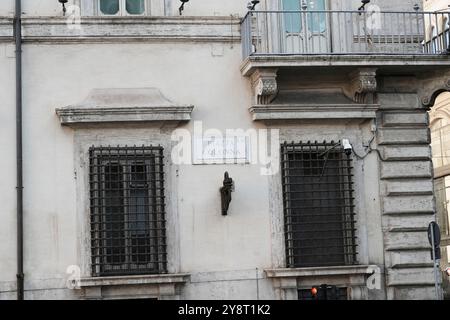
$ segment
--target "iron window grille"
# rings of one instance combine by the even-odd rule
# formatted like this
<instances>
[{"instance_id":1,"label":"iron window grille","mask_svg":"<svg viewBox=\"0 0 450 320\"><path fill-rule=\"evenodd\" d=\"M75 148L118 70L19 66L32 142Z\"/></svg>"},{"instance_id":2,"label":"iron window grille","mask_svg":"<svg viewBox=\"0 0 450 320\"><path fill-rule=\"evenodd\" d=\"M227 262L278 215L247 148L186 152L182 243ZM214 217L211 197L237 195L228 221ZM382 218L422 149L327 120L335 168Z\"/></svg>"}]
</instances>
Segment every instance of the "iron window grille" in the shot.
<instances>
[{"instance_id":1,"label":"iron window grille","mask_svg":"<svg viewBox=\"0 0 450 320\"><path fill-rule=\"evenodd\" d=\"M344 287L339 287L334 290L328 290L326 299L322 296L321 295L320 293L315 296L312 295L311 288L305 289L299 289L298 292L298 300L309 301L318 300L341 300L343 301L348 300L348 289Z\"/></svg>"},{"instance_id":2,"label":"iron window grille","mask_svg":"<svg viewBox=\"0 0 450 320\"><path fill-rule=\"evenodd\" d=\"M305 267L336 266L357 264L357 248L355 232L355 214L352 166L352 160L344 151L340 143L336 143L332 142L283 143L281 149L282 177L286 252L287 264L288 268Z\"/></svg>"},{"instance_id":3,"label":"iron window grille","mask_svg":"<svg viewBox=\"0 0 450 320\"><path fill-rule=\"evenodd\" d=\"M90 163L90 198L91 254L92 272L93 276L102 276L167 273L166 235L165 204L164 191L163 148L159 146L125 147L93 147L89 149Z\"/></svg>"}]
</instances>

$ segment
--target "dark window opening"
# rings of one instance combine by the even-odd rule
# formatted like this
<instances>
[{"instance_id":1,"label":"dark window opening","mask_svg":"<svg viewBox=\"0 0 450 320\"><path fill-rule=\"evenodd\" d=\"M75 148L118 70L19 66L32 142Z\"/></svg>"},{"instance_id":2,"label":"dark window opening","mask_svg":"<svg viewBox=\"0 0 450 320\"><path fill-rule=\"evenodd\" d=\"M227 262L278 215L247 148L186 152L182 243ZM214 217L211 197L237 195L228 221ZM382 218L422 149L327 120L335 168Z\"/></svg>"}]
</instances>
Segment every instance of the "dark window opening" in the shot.
<instances>
[{"instance_id":1,"label":"dark window opening","mask_svg":"<svg viewBox=\"0 0 450 320\"><path fill-rule=\"evenodd\" d=\"M287 266L291 268L302 267L336 266L357 264L356 257L355 219L352 175L352 159L344 153L340 143L309 143L283 143L281 151L284 214Z\"/></svg>"},{"instance_id":2,"label":"dark window opening","mask_svg":"<svg viewBox=\"0 0 450 320\"><path fill-rule=\"evenodd\" d=\"M89 149L90 157L90 188L92 276L151 274L165 273L167 266L164 191L163 153L162 147L93 147Z\"/></svg>"},{"instance_id":3,"label":"dark window opening","mask_svg":"<svg viewBox=\"0 0 450 320\"><path fill-rule=\"evenodd\" d=\"M313 296L311 289L312 288L307 288L309 289L302 289L298 290L298 300L310 301L311 300L348 300L348 289L346 288L331 288L327 290L326 295L322 292L321 293L320 289L316 296Z\"/></svg>"}]
</instances>

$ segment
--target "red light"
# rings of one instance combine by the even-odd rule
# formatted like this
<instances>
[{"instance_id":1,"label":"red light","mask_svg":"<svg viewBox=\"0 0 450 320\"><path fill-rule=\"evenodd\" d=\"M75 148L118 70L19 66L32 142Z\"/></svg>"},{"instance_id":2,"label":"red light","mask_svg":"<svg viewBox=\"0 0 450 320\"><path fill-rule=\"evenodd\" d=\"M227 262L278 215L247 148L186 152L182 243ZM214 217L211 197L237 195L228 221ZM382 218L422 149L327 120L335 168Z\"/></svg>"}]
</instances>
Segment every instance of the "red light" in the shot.
<instances>
[{"instance_id":1,"label":"red light","mask_svg":"<svg viewBox=\"0 0 450 320\"><path fill-rule=\"evenodd\" d=\"M315 297L316 296L318 292L317 288L313 287L311 290L312 297L313 295Z\"/></svg>"}]
</instances>

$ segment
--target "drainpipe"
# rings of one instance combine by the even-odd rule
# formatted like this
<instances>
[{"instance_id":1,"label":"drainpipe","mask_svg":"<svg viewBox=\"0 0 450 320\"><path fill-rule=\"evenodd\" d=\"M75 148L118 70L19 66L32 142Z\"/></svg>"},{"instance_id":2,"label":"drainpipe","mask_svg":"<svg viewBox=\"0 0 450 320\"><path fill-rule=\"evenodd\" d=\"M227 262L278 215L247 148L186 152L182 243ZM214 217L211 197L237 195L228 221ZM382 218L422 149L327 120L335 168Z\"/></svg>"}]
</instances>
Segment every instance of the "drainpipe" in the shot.
<instances>
[{"instance_id":1,"label":"drainpipe","mask_svg":"<svg viewBox=\"0 0 450 320\"><path fill-rule=\"evenodd\" d=\"M21 32L22 23L21 19L22 13L22 5L21 0L15 0L14 30L15 46L16 76L16 156L17 184L16 188L17 194L17 276L17 300L24 300L24 287L23 252L23 170L22 147L22 63L22 30Z\"/></svg>"}]
</instances>

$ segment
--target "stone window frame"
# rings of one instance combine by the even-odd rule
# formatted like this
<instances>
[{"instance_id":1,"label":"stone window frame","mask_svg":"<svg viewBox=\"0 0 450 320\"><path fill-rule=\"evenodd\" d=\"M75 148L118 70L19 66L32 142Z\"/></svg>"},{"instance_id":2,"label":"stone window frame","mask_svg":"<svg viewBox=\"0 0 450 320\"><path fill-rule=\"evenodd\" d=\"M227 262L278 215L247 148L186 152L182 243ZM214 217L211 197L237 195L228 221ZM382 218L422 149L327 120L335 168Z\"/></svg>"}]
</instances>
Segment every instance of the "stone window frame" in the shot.
<instances>
[{"instance_id":1,"label":"stone window frame","mask_svg":"<svg viewBox=\"0 0 450 320\"><path fill-rule=\"evenodd\" d=\"M278 170L275 174L269 177L269 192L272 196L270 203L270 209L272 221L273 244L272 257L275 268L286 268L284 229L283 190L282 185L281 170ZM353 162L353 179L355 194L355 198L354 202L357 222L356 227L357 229L355 234L357 239L358 249L357 259L360 264L364 264L368 262L367 245L367 235L363 233L361 226L365 224L366 220L366 216L364 211L365 203L364 197L357 195L365 192L365 184L363 174L363 160L354 157ZM360 129L354 128L347 129L343 132L338 128L323 133L319 133L311 127L307 132L301 129L294 129L288 127L284 128L280 128L280 136L279 140L280 146L285 141L325 141L338 141L351 136L353 146L362 146L365 140ZM364 243L363 252L359 246Z\"/></svg>"},{"instance_id":2,"label":"stone window frame","mask_svg":"<svg viewBox=\"0 0 450 320\"><path fill-rule=\"evenodd\" d=\"M316 270L320 270L320 277L328 283L348 287L350 299L367 299L367 289L364 282L373 270L377 269L377 265L369 265L369 252L368 235L365 227L368 220L365 210L365 191L364 170L371 170L364 166L364 160L353 157L353 179L355 194L354 204L355 206L356 228L357 257L358 265L303 268L287 268L285 245L282 177L281 169L275 174L269 177L269 192L271 196L270 207L272 238L272 256L273 268L265 270L266 276L271 279L278 299L297 299L298 289L304 289L305 284L309 285L311 281L319 285L313 281L318 279ZM277 127L280 131L279 140L280 145L286 141L338 141L351 136L353 146L362 146L366 139L365 133L356 124L349 128L345 124L318 134L317 128L312 127L305 130L293 127Z\"/></svg>"},{"instance_id":3,"label":"stone window frame","mask_svg":"<svg viewBox=\"0 0 450 320\"><path fill-rule=\"evenodd\" d=\"M63 127L73 128L74 179L76 215L75 219L77 235L77 261L80 277L79 286L82 290L80 296L86 299L146 298L167 299L175 299L180 296L180 287L189 280L189 274L180 273L181 268L179 216L177 202L178 197L177 180L178 165L171 161L172 150L178 142L172 141L172 133L179 123L190 121L194 105L178 105L169 100L156 88L107 88L105 89L93 89L82 103L55 109ZM164 180L165 198L167 273L130 276L108 276L98 277L93 275L91 262L90 201L90 161L89 152L91 147L110 146L143 146L151 145L163 147L164 153Z\"/></svg>"},{"instance_id":4,"label":"stone window frame","mask_svg":"<svg viewBox=\"0 0 450 320\"><path fill-rule=\"evenodd\" d=\"M172 151L171 130L166 129L152 128L105 128L76 130L74 137L75 146L74 150L75 156L75 169L77 196L77 217L79 229L78 235L80 247L78 251L82 278L93 278L91 265L90 224L89 177L89 149L93 146L103 146L112 145L116 146L135 145L161 145L164 150L164 169L165 179L164 183L166 202L166 217L167 221L166 230L167 252L167 270L169 274L177 273L180 269L179 238L178 215L176 202L177 196L175 177L175 170L174 166L170 160L170 155Z\"/></svg>"},{"instance_id":5,"label":"stone window frame","mask_svg":"<svg viewBox=\"0 0 450 320\"><path fill-rule=\"evenodd\" d=\"M84 128L75 131L74 136L75 171L77 206L77 252L81 276L80 285L82 290L81 295L84 299L146 298L157 299L175 299L180 296L180 286L189 280L189 275L181 272L179 213L177 209L177 200L178 194L176 176L177 166L173 164L170 158L174 144L171 140L171 135L173 128L162 128L155 126L142 128L138 127L113 127L107 128L101 127ZM121 146L134 145L161 145L164 149L164 180L166 216L167 274L154 274L111 276L105 276L97 277L92 274L90 219L89 182L89 150L91 146L108 145L117 145Z\"/></svg>"}]
</instances>

